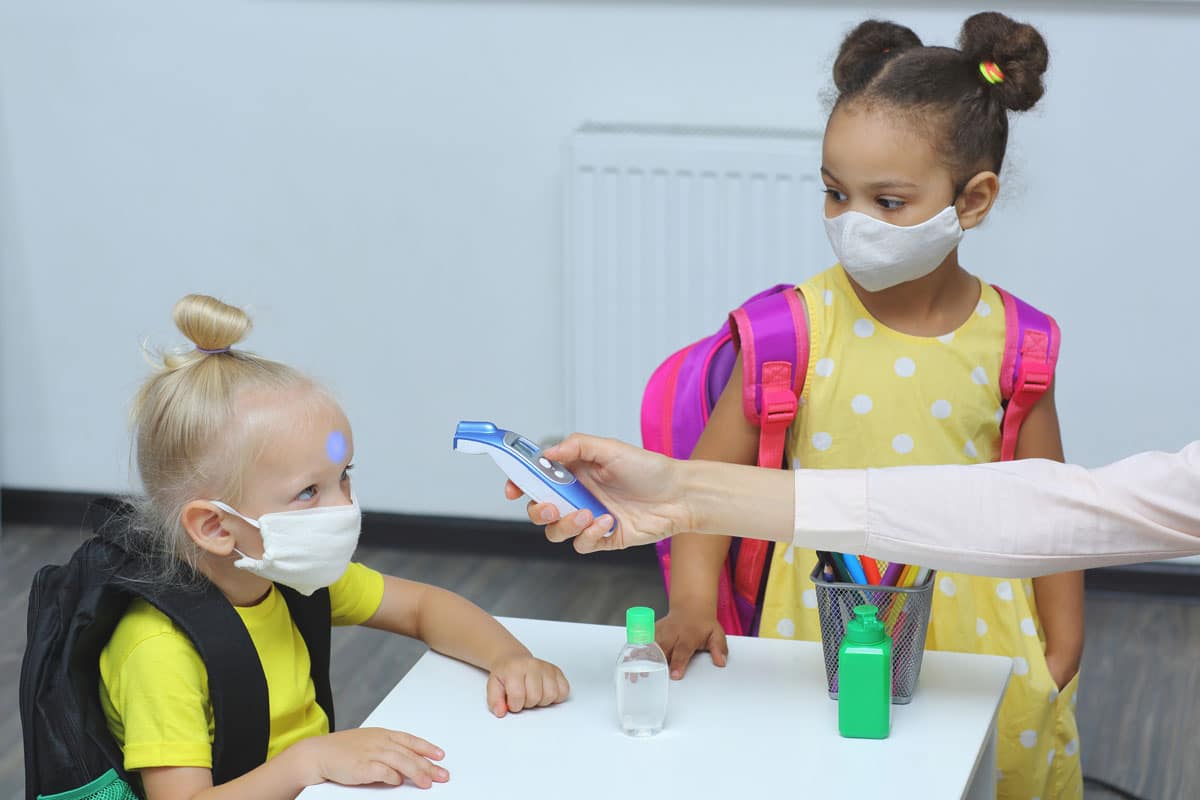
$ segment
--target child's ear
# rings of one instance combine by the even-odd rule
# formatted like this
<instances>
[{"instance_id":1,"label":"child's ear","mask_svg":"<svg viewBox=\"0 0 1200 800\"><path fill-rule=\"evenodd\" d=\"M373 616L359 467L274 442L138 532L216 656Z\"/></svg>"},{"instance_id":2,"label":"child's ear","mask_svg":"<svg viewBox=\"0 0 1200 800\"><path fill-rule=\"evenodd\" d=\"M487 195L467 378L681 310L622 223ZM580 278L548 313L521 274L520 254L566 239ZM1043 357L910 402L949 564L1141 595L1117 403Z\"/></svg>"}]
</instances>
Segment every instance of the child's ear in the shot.
<instances>
[{"instance_id":1,"label":"child's ear","mask_svg":"<svg viewBox=\"0 0 1200 800\"><path fill-rule=\"evenodd\" d=\"M193 542L204 551L220 556L227 556L231 554L236 543L233 535L222 527L223 514L211 503L197 500L187 503L182 510L180 519L183 527Z\"/></svg>"},{"instance_id":2,"label":"child's ear","mask_svg":"<svg viewBox=\"0 0 1200 800\"><path fill-rule=\"evenodd\" d=\"M999 191L999 179L995 172L983 171L975 175L968 181L959 195L955 203L960 225L965 230L970 229L980 224L993 206Z\"/></svg>"}]
</instances>

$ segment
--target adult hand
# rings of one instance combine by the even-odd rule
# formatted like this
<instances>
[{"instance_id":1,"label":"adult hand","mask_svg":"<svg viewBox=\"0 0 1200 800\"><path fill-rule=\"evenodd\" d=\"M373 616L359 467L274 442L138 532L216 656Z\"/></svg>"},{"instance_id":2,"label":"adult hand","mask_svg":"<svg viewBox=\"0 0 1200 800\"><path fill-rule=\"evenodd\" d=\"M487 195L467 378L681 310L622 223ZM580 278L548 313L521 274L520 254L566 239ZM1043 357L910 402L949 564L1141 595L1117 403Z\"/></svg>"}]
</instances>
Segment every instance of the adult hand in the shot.
<instances>
[{"instance_id":1,"label":"adult hand","mask_svg":"<svg viewBox=\"0 0 1200 800\"><path fill-rule=\"evenodd\" d=\"M574 539L574 547L580 553L619 549L652 543L691 529L691 511L683 497L681 473L684 463L611 439L575 434L545 451L546 457L561 462L571 470L615 518L615 529L609 537L604 535L613 529L614 521L609 514L594 520L590 511L582 509L561 518L552 504L530 502L528 516L535 524L546 525L546 537L554 543ZM505 491L510 500L523 496L521 490L509 481Z\"/></svg>"}]
</instances>

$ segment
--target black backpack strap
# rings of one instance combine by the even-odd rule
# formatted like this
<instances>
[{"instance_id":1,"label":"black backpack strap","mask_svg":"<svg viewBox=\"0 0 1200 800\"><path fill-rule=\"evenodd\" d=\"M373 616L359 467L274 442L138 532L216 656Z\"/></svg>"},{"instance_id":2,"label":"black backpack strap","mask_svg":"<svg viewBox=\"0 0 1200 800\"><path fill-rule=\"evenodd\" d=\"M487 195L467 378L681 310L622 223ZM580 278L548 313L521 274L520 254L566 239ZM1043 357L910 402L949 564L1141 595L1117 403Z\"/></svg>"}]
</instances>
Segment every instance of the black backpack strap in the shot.
<instances>
[{"instance_id":1,"label":"black backpack strap","mask_svg":"<svg viewBox=\"0 0 1200 800\"><path fill-rule=\"evenodd\" d=\"M292 618L305 642L310 658L310 670L315 690L316 700L325 712L328 719L330 733L335 730L335 719L330 677L331 621L331 603L329 589L321 588L310 596L305 596L288 587L276 584L288 605Z\"/></svg>"},{"instance_id":2,"label":"black backpack strap","mask_svg":"<svg viewBox=\"0 0 1200 800\"><path fill-rule=\"evenodd\" d=\"M214 716L214 737L212 751L214 785L221 785L242 775L266 762L270 733L270 718L268 688L260 659L248 632L233 606L213 584L206 581L201 589L170 591L143 591L131 582L128 589L139 594L174 621L193 643L206 667L210 700Z\"/></svg>"}]
</instances>

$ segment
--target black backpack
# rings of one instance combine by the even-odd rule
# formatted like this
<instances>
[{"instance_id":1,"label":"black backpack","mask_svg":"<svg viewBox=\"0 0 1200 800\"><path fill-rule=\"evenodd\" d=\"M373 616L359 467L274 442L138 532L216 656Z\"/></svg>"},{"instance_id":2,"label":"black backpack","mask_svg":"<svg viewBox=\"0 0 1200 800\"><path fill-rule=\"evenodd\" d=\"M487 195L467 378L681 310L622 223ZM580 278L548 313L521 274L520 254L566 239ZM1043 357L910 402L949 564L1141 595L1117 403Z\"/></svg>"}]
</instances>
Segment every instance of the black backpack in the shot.
<instances>
[{"instance_id":1,"label":"black backpack","mask_svg":"<svg viewBox=\"0 0 1200 800\"><path fill-rule=\"evenodd\" d=\"M99 655L131 601L143 597L185 631L205 664L214 719L212 753L214 786L233 780L265 762L269 738L269 705L265 676L251 638L230 602L207 580L195 589L164 589L157 587L151 565L123 549L121 535L132 518L132 506L104 497L91 505L86 518L96 535L84 542L65 565L45 565L34 577L29 599L27 641L20 676L20 709L24 746L27 800L74 790L94 782L98 790L120 777L141 796L139 781L124 770L122 753L108 729L99 699ZM307 597L277 584L309 652L316 699L334 728L334 710L329 678L331 611L327 588ZM120 796L106 789L96 796Z\"/></svg>"}]
</instances>

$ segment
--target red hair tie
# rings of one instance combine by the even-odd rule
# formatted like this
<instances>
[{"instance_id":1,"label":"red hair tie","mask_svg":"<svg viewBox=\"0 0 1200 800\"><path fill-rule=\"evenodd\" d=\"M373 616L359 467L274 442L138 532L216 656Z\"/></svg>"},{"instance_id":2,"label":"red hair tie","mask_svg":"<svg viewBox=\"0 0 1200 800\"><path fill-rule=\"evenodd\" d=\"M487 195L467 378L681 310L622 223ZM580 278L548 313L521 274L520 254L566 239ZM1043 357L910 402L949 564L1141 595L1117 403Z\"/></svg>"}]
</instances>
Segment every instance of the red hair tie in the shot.
<instances>
[{"instance_id":1,"label":"red hair tie","mask_svg":"<svg viewBox=\"0 0 1200 800\"><path fill-rule=\"evenodd\" d=\"M992 85L1001 84L1004 80L1004 73L995 62L987 61L981 61L979 65L979 71L986 82Z\"/></svg>"}]
</instances>

